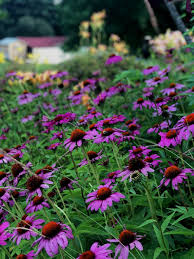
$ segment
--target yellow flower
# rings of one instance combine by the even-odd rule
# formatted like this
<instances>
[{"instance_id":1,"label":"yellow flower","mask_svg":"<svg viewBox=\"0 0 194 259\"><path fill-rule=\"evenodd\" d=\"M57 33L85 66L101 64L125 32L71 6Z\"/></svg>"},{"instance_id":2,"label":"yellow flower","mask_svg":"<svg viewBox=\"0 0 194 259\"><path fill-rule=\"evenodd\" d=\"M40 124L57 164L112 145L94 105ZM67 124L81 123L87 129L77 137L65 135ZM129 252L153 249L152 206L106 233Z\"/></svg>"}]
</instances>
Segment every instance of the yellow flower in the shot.
<instances>
[{"instance_id":1,"label":"yellow flower","mask_svg":"<svg viewBox=\"0 0 194 259\"><path fill-rule=\"evenodd\" d=\"M106 51L107 47L107 46L103 44L99 44L98 47L99 50L102 51Z\"/></svg>"},{"instance_id":2,"label":"yellow flower","mask_svg":"<svg viewBox=\"0 0 194 259\"><path fill-rule=\"evenodd\" d=\"M110 36L110 40L114 41L112 42L116 42L120 41L120 37L119 36L115 34L111 34Z\"/></svg>"},{"instance_id":3,"label":"yellow flower","mask_svg":"<svg viewBox=\"0 0 194 259\"><path fill-rule=\"evenodd\" d=\"M80 27L84 29L85 30L87 30L89 28L90 22L88 21L83 21L82 23L81 21Z\"/></svg>"},{"instance_id":4,"label":"yellow flower","mask_svg":"<svg viewBox=\"0 0 194 259\"><path fill-rule=\"evenodd\" d=\"M83 38L89 38L90 37L90 33L87 31L80 31L80 36Z\"/></svg>"},{"instance_id":5,"label":"yellow flower","mask_svg":"<svg viewBox=\"0 0 194 259\"><path fill-rule=\"evenodd\" d=\"M0 52L0 63L5 63L5 58L4 53Z\"/></svg>"},{"instance_id":6,"label":"yellow flower","mask_svg":"<svg viewBox=\"0 0 194 259\"><path fill-rule=\"evenodd\" d=\"M89 51L90 51L91 54L96 54L97 53L97 49L94 47L90 47Z\"/></svg>"}]
</instances>

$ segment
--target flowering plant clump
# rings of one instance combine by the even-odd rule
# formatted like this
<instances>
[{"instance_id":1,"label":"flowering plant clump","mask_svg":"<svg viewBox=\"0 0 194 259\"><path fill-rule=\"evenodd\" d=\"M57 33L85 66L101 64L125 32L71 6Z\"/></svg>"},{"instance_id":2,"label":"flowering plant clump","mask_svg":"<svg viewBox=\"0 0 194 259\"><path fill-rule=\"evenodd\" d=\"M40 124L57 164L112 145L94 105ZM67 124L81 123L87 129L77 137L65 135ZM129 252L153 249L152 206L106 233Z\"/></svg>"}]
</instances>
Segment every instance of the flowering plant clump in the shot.
<instances>
[{"instance_id":1,"label":"flowering plant clump","mask_svg":"<svg viewBox=\"0 0 194 259\"><path fill-rule=\"evenodd\" d=\"M193 145L194 127L192 61L189 53L177 54L169 66L164 62L164 58L155 57L147 60L126 58L127 51L117 35L111 35L110 43L117 48L114 55L105 55L93 60L96 66L90 73L77 64L64 70L61 63L61 70L40 72L6 71L0 91L0 118L1 122L0 137L0 258L32 259L39 258L115 259L142 258L192 258L192 237L194 233L192 225L193 207L194 201L192 192L194 171L193 167L194 161ZM104 25L105 11L94 14L89 22L81 23L80 34L86 42L93 32L89 29L92 25L97 40ZM102 44L100 53L104 51Z\"/></svg>"}]
</instances>

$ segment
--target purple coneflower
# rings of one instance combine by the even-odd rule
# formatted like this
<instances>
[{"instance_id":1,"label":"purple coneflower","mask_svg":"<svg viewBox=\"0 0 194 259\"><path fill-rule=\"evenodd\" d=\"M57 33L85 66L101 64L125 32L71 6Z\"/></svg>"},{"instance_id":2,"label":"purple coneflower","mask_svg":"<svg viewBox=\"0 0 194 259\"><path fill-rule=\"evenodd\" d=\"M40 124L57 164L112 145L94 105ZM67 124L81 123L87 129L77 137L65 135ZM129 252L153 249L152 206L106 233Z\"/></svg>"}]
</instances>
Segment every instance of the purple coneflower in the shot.
<instances>
[{"instance_id":1,"label":"purple coneflower","mask_svg":"<svg viewBox=\"0 0 194 259\"><path fill-rule=\"evenodd\" d=\"M171 68L169 65L168 67L160 71L158 71L158 75L161 76L169 75L167 74L170 72Z\"/></svg>"},{"instance_id":2,"label":"purple coneflower","mask_svg":"<svg viewBox=\"0 0 194 259\"><path fill-rule=\"evenodd\" d=\"M89 151L88 150L87 155L91 163L94 163L99 160L104 156L100 155L102 154L102 149L101 151L97 153L97 152L93 151ZM88 164L89 163L87 159L85 157L79 164L80 168L81 167Z\"/></svg>"},{"instance_id":3,"label":"purple coneflower","mask_svg":"<svg viewBox=\"0 0 194 259\"><path fill-rule=\"evenodd\" d=\"M11 159L11 158L5 155L1 154L0 155L0 164L4 163L8 163Z\"/></svg>"},{"instance_id":4,"label":"purple coneflower","mask_svg":"<svg viewBox=\"0 0 194 259\"><path fill-rule=\"evenodd\" d=\"M66 190L69 189L67 190L72 189L73 189L73 186L71 186L75 183L78 183L76 181L69 179L71 178L66 177L62 177L62 179L60 181L60 191Z\"/></svg>"},{"instance_id":5,"label":"purple coneflower","mask_svg":"<svg viewBox=\"0 0 194 259\"><path fill-rule=\"evenodd\" d=\"M108 173L107 178L103 179L102 182L104 182L106 184L110 184L115 183L115 182L118 177L119 172L120 174L120 170L115 171L110 173Z\"/></svg>"},{"instance_id":6,"label":"purple coneflower","mask_svg":"<svg viewBox=\"0 0 194 259\"><path fill-rule=\"evenodd\" d=\"M144 146L138 146L140 147L132 146L132 150L129 150L129 157L132 158L138 157L142 157L142 155L146 155L150 153L151 151L151 150Z\"/></svg>"},{"instance_id":7,"label":"purple coneflower","mask_svg":"<svg viewBox=\"0 0 194 259\"><path fill-rule=\"evenodd\" d=\"M127 179L129 176L130 180L129 179L130 183L132 181L132 177L134 172L140 172L146 176L148 175L148 172L152 172L154 171L147 162L142 160L141 158L136 157L129 160L129 164L126 169L119 174L118 177L122 177L122 180L120 181L123 181Z\"/></svg>"},{"instance_id":8,"label":"purple coneflower","mask_svg":"<svg viewBox=\"0 0 194 259\"><path fill-rule=\"evenodd\" d=\"M37 194L38 196L42 196L42 192L41 189L48 189L49 187L48 183L49 184L52 184L53 182L49 180L48 180L51 176L52 178L52 172L46 173L41 172L40 174L29 177L26 183L26 185L28 192L28 199L32 197L33 195Z\"/></svg>"},{"instance_id":9,"label":"purple coneflower","mask_svg":"<svg viewBox=\"0 0 194 259\"><path fill-rule=\"evenodd\" d=\"M152 103L150 101L146 100L142 99L144 98L140 98L135 102L133 102L133 110L137 110L135 109L140 108L141 111L143 108L143 107L148 108L146 107L150 108L152 105Z\"/></svg>"},{"instance_id":10,"label":"purple coneflower","mask_svg":"<svg viewBox=\"0 0 194 259\"><path fill-rule=\"evenodd\" d=\"M118 55L112 54L112 56L111 54L107 60L106 59L105 65L109 65L117 63L122 61L124 59L122 57Z\"/></svg>"},{"instance_id":11,"label":"purple coneflower","mask_svg":"<svg viewBox=\"0 0 194 259\"><path fill-rule=\"evenodd\" d=\"M29 115L27 116L22 118L21 121L23 123L25 123L29 121L32 121L34 117L33 115Z\"/></svg>"},{"instance_id":12,"label":"purple coneflower","mask_svg":"<svg viewBox=\"0 0 194 259\"><path fill-rule=\"evenodd\" d=\"M162 162L162 160L158 160L157 158L161 158L156 154L151 154L153 155L146 156L144 159L145 162L153 166L154 167L158 166L158 164Z\"/></svg>"},{"instance_id":13,"label":"purple coneflower","mask_svg":"<svg viewBox=\"0 0 194 259\"><path fill-rule=\"evenodd\" d=\"M9 225L9 222L3 222L0 226L0 247L1 245L4 246L7 244L5 241L7 239L11 236L11 234L6 232L8 231L4 230L9 227L10 223Z\"/></svg>"},{"instance_id":14,"label":"purple coneflower","mask_svg":"<svg viewBox=\"0 0 194 259\"><path fill-rule=\"evenodd\" d=\"M68 147L71 152L75 147L79 147L82 146L82 145L86 138L86 132L80 129L76 129L72 131L71 136L71 137L64 141L64 143L66 150Z\"/></svg>"},{"instance_id":15,"label":"purple coneflower","mask_svg":"<svg viewBox=\"0 0 194 259\"><path fill-rule=\"evenodd\" d=\"M0 171L0 186L4 185L2 184L5 183L8 179L8 174L4 173L6 172Z\"/></svg>"},{"instance_id":16,"label":"purple coneflower","mask_svg":"<svg viewBox=\"0 0 194 259\"><path fill-rule=\"evenodd\" d=\"M145 69L142 71L143 75L148 75L159 70L160 69L158 65L154 66L150 66Z\"/></svg>"},{"instance_id":17,"label":"purple coneflower","mask_svg":"<svg viewBox=\"0 0 194 259\"><path fill-rule=\"evenodd\" d=\"M169 87L161 90L162 93L165 94L169 95L171 92L177 92L175 91L183 88L185 87L185 86L181 84L174 83L170 83Z\"/></svg>"},{"instance_id":18,"label":"purple coneflower","mask_svg":"<svg viewBox=\"0 0 194 259\"><path fill-rule=\"evenodd\" d=\"M17 225L16 229L13 231L13 235L12 238L14 243L16 240L16 243L18 246L22 239L25 239L30 240L31 236L37 236L37 230L42 228L41 224L44 223L44 220L40 219L35 219L36 217L35 215L31 216L29 216L25 215L22 219Z\"/></svg>"},{"instance_id":19,"label":"purple coneflower","mask_svg":"<svg viewBox=\"0 0 194 259\"><path fill-rule=\"evenodd\" d=\"M112 206L112 202L119 202L121 198L125 198L126 197L122 194L117 192L113 192L112 189L113 187L109 185L111 184L108 184L104 185L100 185L97 190L87 195L88 199L86 200L87 204L89 201L90 203L87 209L91 209L91 211L95 210L96 211L100 209L103 213L107 208L108 206L110 207Z\"/></svg>"},{"instance_id":20,"label":"purple coneflower","mask_svg":"<svg viewBox=\"0 0 194 259\"><path fill-rule=\"evenodd\" d=\"M173 105L168 106L170 105L164 105L160 107L158 107L157 112L154 112L153 115L154 117L162 115L164 117L172 117L172 112L176 111L176 104L171 104Z\"/></svg>"},{"instance_id":21,"label":"purple coneflower","mask_svg":"<svg viewBox=\"0 0 194 259\"><path fill-rule=\"evenodd\" d=\"M10 198L9 189L7 188L0 188L0 204L2 207L3 203L7 203Z\"/></svg>"},{"instance_id":22,"label":"purple coneflower","mask_svg":"<svg viewBox=\"0 0 194 259\"><path fill-rule=\"evenodd\" d=\"M59 253L59 248L60 246L63 250L64 249L66 248L68 244L68 239L66 238L73 239L73 236L71 228L65 224L61 224L60 222L56 222L52 221L43 226L42 231L42 236L35 241L32 246L35 246L38 242L39 244L38 249L35 255L37 256L41 251L44 248L49 256L51 256L51 257Z\"/></svg>"},{"instance_id":23,"label":"purple coneflower","mask_svg":"<svg viewBox=\"0 0 194 259\"><path fill-rule=\"evenodd\" d=\"M120 233L119 238L120 239L108 239L107 241L115 243L119 243L116 248L115 251L115 257L114 257L115 259L120 252L120 254L119 259L128 259L129 251L135 248L136 248L141 251L143 250L143 248L142 244L138 241L141 240L143 236L137 234L129 230L124 230Z\"/></svg>"},{"instance_id":24,"label":"purple coneflower","mask_svg":"<svg viewBox=\"0 0 194 259\"><path fill-rule=\"evenodd\" d=\"M102 246L98 245L98 243L96 242L91 246L90 250L87 251L78 256L77 259L111 259L111 257L109 256L112 252L111 250L107 250L108 247L109 249L110 244L106 244Z\"/></svg>"},{"instance_id":25,"label":"purple coneflower","mask_svg":"<svg viewBox=\"0 0 194 259\"><path fill-rule=\"evenodd\" d=\"M26 210L27 213L32 213L36 211L42 210L45 207L49 208L50 207L49 204L48 204L46 199L42 196L35 196L32 200L27 206L25 210Z\"/></svg>"},{"instance_id":26,"label":"purple coneflower","mask_svg":"<svg viewBox=\"0 0 194 259\"><path fill-rule=\"evenodd\" d=\"M174 129L179 130L180 130L180 133L182 137L183 135L185 140L187 140L188 139L190 135L194 136L194 113L192 113L188 115L183 117L178 121L174 127Z\"/></svg>"},{"instance_id":27,"label":"purple coneflower","mask_svg":"<svg viewBox=\"0 0 194 259\"><path fill-rule=\"evenodd\" d=\"M13 180L14 187L15 185L16 187L18 183L22 176L26 174L28 167L29 169L32 165L30 161L29 163L26 164L25 169L19 164L17 163L13 164L11 168L11 172L14 179Z\"/></svg>"},{"instance_id":28,"label":"purple coneflower","mask_svg":"<svg viewBox=\"0 0 194 259\"><path fill-rule=\"evenodd\" d=\"M171 129L167 132L161 132L157 133L161 136L161 140L158 145L162 147L166 146L169 147L170 145L175 146L176 146L181 143L182 138L181 135L179 131L175 129Z\"/></svg>"},{"instance_id":29,"label":"purple coneflower","mask_svg":"<svg viewBox=\"0 0 194 259\"><path fill-rule=\"evenodd\" d=\"M168 77L162 77L158 76L156 77L155 77L151 79L145 81L148 87L149 86L155 86L159 84L164 82L164 81L168 79Z\"/></svg>"},{"instance_id":30,"label":"purple coneflower","mask_svg":"<svg viewBox=\"0 0 194 259\"><path fill-rule=\"evenodd\" d=\"M62 143L60 142L56 142L58 143L53 143L46 148L49 150L56 150L58 146L62 145Z\"/></svg>"},{"instance_id":31,"label":"purple coneflower","mask_svg":"<svg viewBox=\"0 0 194 259\"><path fill-rule=\"evenodd\" d=\"M16 259L33 259L35 255L34 252L35 251L31 251L27 254L21 254L16 257Z\"/></svg>"},{"instance_id":32,"label":"purple coneflower","mask_svg":"<svg viewBox=\"0 0 194 259\"><path fill-rule=\"evenodd\" d=\"M176 166L177 165L173 165L165 169L164 174L164 178L161 180L160 185L159 187L163 185L163 183L166 187L172 180L172 185L175 190L178 190L178 184L181 184L186 178L187 180L187 173L192 173L193 176L193 170L188 168L184 169L182 169Z\"/></svg>"},{"instance_id":33,"label":"purple coneflower","mask_svg":"<svg viewBox=\"0 0 194 259\"><path fill-rule=\"evenodd\" d=\"M172 122L168 120L168 121L169 122L165 121L161 123L157 123L152 126L152 127L147 130L148 135L149 134L154 132L157 133L158 133L158 132L160 129L164 129L169 127L168 124L170 125L171 123Z\"/></svg>"},{"instance_id":34,"label":"purple coneflower","mask_svg":"<svg viewBox=\"0 0 194 259\"><path fill-rule=\"evenodd\" d=\"M98 143L97 144L105 142L107 143L112 142L110 141L116 142L117 139L118 141L118 137L122 137L122 133L121 133L122 131L118 129L108 128L106 128L100 132L102 133L98 135L96 139L94 139L94 143Z\"/></svg>"}]
</instances>

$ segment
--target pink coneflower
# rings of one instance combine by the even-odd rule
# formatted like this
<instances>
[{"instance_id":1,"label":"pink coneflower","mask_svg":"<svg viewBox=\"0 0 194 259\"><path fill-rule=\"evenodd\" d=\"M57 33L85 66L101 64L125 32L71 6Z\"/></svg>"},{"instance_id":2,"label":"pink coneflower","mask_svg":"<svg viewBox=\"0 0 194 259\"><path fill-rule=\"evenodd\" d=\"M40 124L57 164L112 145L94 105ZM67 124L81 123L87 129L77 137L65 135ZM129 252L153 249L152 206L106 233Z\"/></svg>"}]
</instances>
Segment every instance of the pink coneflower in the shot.
<instances>
[{"instance_id":1,"label":"pink coneflower","mask_svg":"<svg viewBox=\"0 0 194 259\"><path fill-rule=\"evenodd\" d=\"M145 69L142 71L143 75L148 75L159 70L160 69L158 65L154 66L150 66Z\"/></svg>"},{"instance_id":2,"label":"pink coneflower","mask_svg":"<svg viewBox=\"0 0 194 259\"><path fill-rule=\"evenodd\" d=\"M28 241L31 237L32 235L33 237L37 236L37 230L42 228L41 224L44 223L44 220L40 219L35 219L36 217L35 215L31 216L29 216L25 215L22 219L17 225L15 230L14 230L12 238L13 238L13 242L17 241L16 242L16 243L18 246L22 239L27 239Z\"/></svg>"},{"instance_id":3,"label":"pink coneflower","mask_svg":"<svg viewBox=\"0 0 194 259\"><path fill-rule=\"evenodd\" d=\"M77 105L81 103L83 95L80 90L76 90L78 91L73 92L73 94L67 98L70 100L71 100L71 101L73 105Z\"/></svg>"},{"instance_id":4,"label":"pink coneflower","mask_svg":"<svg viewBox=\"0 0 194 259\"><path fill-rule=\"evenodd\" d=\"M157 158L161 158L156 154L151 154L153 155L146 156L144 159L144 161L154 167L158 166L158 164L162 162L162 160L158 160Z\"/></svg>"},{"instance_id":5,"label":"pink coneflower","mask_svg":"<svg viewBox=\"0 0 194 259\"><path fill-rule=\"evenodd\" d=\"M169 75L167 74L170 72L171 68L169 65L168 67L160 71L158 71L158 75L161 76Z\"/></svg>"},{"instance_id":6,"label":"pink coneflower","mask_svg":"<svg viewBox=\"0 0 194 259\"><path fill-rule=\"evenodd\" d=\"M111 257L109 256L112 252L111 250L107 250L108 247L109 249L110 244L106 244L102 246L98 245L98 243L96 242L91 246L90 250L87 251L78 256L77 259L111 259Z\"/></svg>"},{"instance_id":7,"label":"pink coneflower","mask_svg":"<svg viewBox=\"0 0 194 259\"><path fill-rule=\"evenodd\" d=\"M66 190L69 189L73 189L73 186L71 186L75 183L76 183L78 182L70 179L71 178L66 177L62 177L62 179L60 181L60 191Z\"/></svg>"},{"instance_id":8,"label":"pink coneflower","mask_svg":"<svg viewBox=\"0 0 194 259\"><path fill-rule=\"evenodd\" d=\"M142 99L144 98L140 98L135 102L133 102L133 110L137 110L135 109L140 108L141 111L143 108L143 107L148 108L146 107L150 108L152 105L152 103L150 101L146 100Z\"/></svg>"},{"instance_id":9,"label":"pink coneflower","mask_svg":"<svg viewBox=\"0 0 194 259\"><path fill-rule=\"evenodd\" d=\"M181 143L181 135L179 131L175 129L171 129L167 132L161 132L157 133L161 136L161 140L158 145L162 147L166 146L169 147L170 145L175 146L176 146Z\"/></svg>"},{"instance_id":10,"label":"pink coneflower","mask_svg":"<svg viewBox=\"0 0 194 259\"><path fill-rule=\"evenodd\" d=\"M44 248L49 256L51 256L51 257L59 253L59 248L60 246L63 250L64 249L66 248L68 244L68 239L66 238L73 239L73 236L71 228L65 224L63 224L59 222L50 221L50 222L43 226L42 231L42 236L35 241L32 246L35 246L38 242L39 244L38 249L35 255L37 256L41 251Z\"/></svg>"},{"instance_id":11,"label":"pink coneflower","mask_svg":"<svg viewBox=\"0 0 194 259\"><path fill-rule=\"evenodd\" d=\"M63 131L58 131L60 132L54 132L53 134L53 138L52 136L51 140L59 139L62 139L64 135Z\"/></svg>"},{"instance_id":12,"label":"pink coneflower","mask_svg":"<svg viewBox=\"0 0 194 259\"><path fill-rule=\"evenodd\" d=\"M96 139L94 139L94 143L98 143L97 144L105 142L108 143L112 141L115 142L118 138L122 136L121 131L122 130L110 128L106 128L100 132L102 133L98 135Z\"/></svg>"},{"instance_id":13,"label":"pink coneflower","mask_svg":"<svg viewBox=\"0 0 194 259\"><path fill-rule=\"evenodd\" d=\"M0 140L4 140L7 139L7 138L5 134L1 134L3 135L0 135Z\"/></svg>"},{"instance_id":14,"label":"pink coneflower","mask_svg":"<svg viewBox=\"0 0 194 259\"><path fill-rule=\"evenodd\" d=\"M27 116L22 118L21 121L23 123L25 123L29 121L32 121L34 117L33 115L29 115Z\"/></svg>"},{"instance_id":15,"label":"pink coneflower","mask_svg":"<svg viewBox=\"0 0 194 259\"><path fill-rule=\"evenodd\" d=\"M174 165L171 166L165 169L164 174L164 178L161 180L160 185L159 187L163 185L163 183L166 187L172 180L172 185L175 190L178 190L178 184L181 184L186 178L187 180L187 173L192 173L193 175L193 170L188 168L184 169L182 169Z\"/></svg>"},{"instance_id":16,"label":"pink coneflower","mask_svg":"<svg viewBox=\"0 0 194 259\"><path fill-rule=\"evenodd\" d=\"M152 106L155 110L157 108L158 110L158 108L167 104L167 98L159 97L155 99L154 102L153 104L152 102Z\"/></svg>"},{"instance_id":17,"label":"pink coneflower","mask_svg":"<svg viewBox=\"0 0 194 259\"><path fill-rule=\"evenodd\" d=\"M120 172L120 170L115 171L110 173L108 173L107 178L103 179L102 182L104 182L106 184L110 184L115 183L116 179L117 179L118 175Z\"/></svg>"},{"instance_id":18,"label":"pink coneflower","mask_svg":"<svg viewBox=\"0 0 194 259\"><path fill-rule=\"evenodd\" d=\"M32 200L27 206L25 210L26 210L27 213L32 213L36 211L42 210L45 207L49 208L50 207L49 204L48 204L46 199L42 196L35 196Z\"/></svg>"},{"instance_id":19,"label":"pink coneflower","mask_svg":"<svg viewBox=\"0 0 194 259\"><path fill-rule=\"evenodd\" d=\"M164 81L168 79L168 77L162 77L158 76L156 77L155 77L151 79L145 81L148 87L149 86L155 86L159 84L164 82Z\"/></svg>"},{"instance_id":20,"label":"pink coneflower","mask_svg":"<svg viewBox=\"0 0 194 259\"><path fill-rule=\"evenodd\" d=\"M4 185L2 184L5 183L8 179L8 174L4 173L6 172L0 171L0 186Z\"/></svg>"},{"instance_id":21,"label":"pink coneflower","mask_svg":"<svg viewBox=\"0 0 194 259\"><path fill-rule=\"evenodd\" d=\"M115 259L120 252L120 254L119 259L128 259L129 251L135 248L136 248L141 251L143 250L143 246L142 245L139 241L140 240L144 237L142 236L137 234L129 230L123 230L120 234L118 239L108 239L107 241L115 243L119 243L116 248L115 251Z\"/></svg>"},{"instance_id":22,"label":"pink coneflower","mask_svg":"<svg viewBox=\"0 0 194 259\"><path fill-rule=\"evenodd\" d=\"M139 128L140 130L140 125L136 123L133 123L128 125L128 129L132 136L139 135L140 133Z\"/></svg>"},{"instance_id":23,"label":"pink coneflower","mask_svg":"<svg viewBox=\"0 0 194 259\"><path fill-rule=\"evenodd\" d=\"M0 247L1 245L4 246L7 244L5 241L7 239L12 235L9 233L6 232L8 231L4 230L10 226L9 222L3 222L0 226Z\"/></svg>"},{"instance_id":24,"label":"pink coneflower","mask_svg":"<svg viewBox=\"0 0 194 259\"><path fill-rule=\"evenodd\" d=\"M118 55L112 54L112 56L111 54L107 60L106 59L105 65L109 65L117 63L122 61L124 59L122 57Z\"/></svg>"},{"instance_id":25,"label":"pink coneflower","mask_svg":"<svg viewBox=\"0 0 194 259\"><path fill-rule=\"evenodd\" d=\"M34 251L31 251L27 254L21 254L16 257L16 259L33 259L35 256Z\"/></svg>"},{"instance_id":26,"label":"pink coneflower","mask_svg":"<svg viewBox=\"0 0 194 259\"><path fill-rule=\"evenodd\" d=\"M174 129L179 130L180 130L181 137L182 136L184 136L184 139L187 140L188 140L188 139L190 135L194 136L194 113L192 113L188 115L183 117L178 121L174 127Z\"/></svg>"},{"instance_id":27,"label":"pink coneflower","mask_svg":"<svg viewBox=\"0 0 194 259\"><path fill-rule=\"evenodd\" d=\"M41 172L39 175L34 175L28 178L28 179L26 183L26 187L28 191L28 199L32 197L33 195L37 194L38 196L42 196L42 192L41 189L48 189L49 187L50 186L47 184L52 184L53 182L49 180L48 180L51 176L52 178L52 172L46 173L45 174Z\"/></svg>"},{"instance_id":28,"label":"pink coneflower","mask_svg":"<svg viewBox=\"0 0 194 259\"><path fill-rule=\"evenodd\" d=\"M101 155L102 153L102 149L101 151L97 153L98 152L93 151L89 151L88 150L87 155L91 163L94 163L99 160L102 159L103 156ZM81 167L88 164L89 163L87 159L85 157L79 164L80 168Z\"/></svg>"},{"instance_id":29,"label":"pink coneflower","mask_svg":"<svg viewBox=\"0 0 194 259\"><path fill-rule=\"evenodd\" d=\"M56 150L58 146L62 145L62 143L60 142L56 142L58 143L53 143L46 148L49 150Z\"/></svg>"},{"instance_id":30,"label":"pink coneflower","mask_svg":"<svg viewBox=\"0 0 194 259\"><path fill-rule=\"evenodd\" d=\"M145 97L149 97L153 95L153 93L154 87L147 87L143 88L143 96Z\"/></svg>"},{"instance_id":31,"label":"pink coneflower","mask_svg":"<svg viewBox=\"0 0 194 259\"><path fill-rule=\"evenodd\" d=\"M130 158L141 157L144 155L146 155L150 153L152 151L146 147L142 146L136 147L137 146L132 146L132 150L129 150L129 156Z\"/></svg>"},{"instance_id":32,"label":"pink coneflower","mask_svg":"<svg viewBox=\"0 0 194 259\"><path fill-rule=\"evenodd\" d=\"M129 164L127 168L118 175L118 177L122 177L122 180L120 181L123 181L127 179L129 176L130 180L129 179L130 183L132 181L132 177L133 173L137 171L140 172L146 176L148 175L148 172L152 172L154 171L147 162L142 160L141 158L136 157L129 160Z\"/></svg>"},{"instance_id":33,"label":"pink coneflower","mask_svg":"<svg viewBox=\"0 0 194 259\"><path fill-rule=\"evenodd\" d=\"M7 156L2 154L1 154L0 155L0 164L5 163L7 163L12 159Z\"/></svg>"},{"instance_id":34,"label":"pink coneflower","mask_svg":"<svg viewBox=\"0 0 194 259\"><path fill-rule=\"evenodd\" d=\"M7 188L0 188L0 204L2 207L3 203L7 203L10 198L9 189Z\"/></svg>"},{"instance_id":35,"label":"pink coneflower","mask_svg":"<svg viewBox=\"0 0 194 259\"><path fill-rule=\"evenodd\" d=\"M93 98L93 103L97 105L103 104L105 101L107 97L107 93L105 92L101 92L94 100Z\"/></svg>"},{"instance_id":36,"label":"pink coneflower","mask_svg":"<svg viewBox=\"0 0 194 259\"><path fill-rule=\"evenodd\" d=\"M185 86L181 84L174 83L170 83L169 87L161 90L162 93L165 94L169 95L171 92L177 92L175 91L183 88L185 87Z\"/></svg>"},{"instance_id":37,"label":"pink coneflower","mask_svg":"<svg viewBox=\"0 0 194 259\"><path fill-rule=\"evenodd\" d=\"M64 141L64 143L66 150L68 147L71 152L75 147L79 147L82 146L82 145L86 138L85 138L87 134L86 133L86 132L80 129L76 129L72 131L71 136L71 137Z\"/></svg>"},{"instance_id":38,"label":"pink coneflower","mask_svg":"<svg viewBox=\"0 0 194 259\"><path fill-rule=\"evenodd\" d=\"M107 208L108 206L110 207L112 206L112 202L119 202L121 198L125 198L126 197L122 194L117 192L113 192L112 189L113 187L109 185L111 184L108 184L104 185L100 185L98 188L98 190L91 193L87 195L88 199L86 200L87 204L89 201L90 203L87 209L91 209L91 211L95 210L96 211L100 209L103 213Z\"/></svg>"},{"instance_id":39,"label":"pink coneflower","mask_svg":"<svg viewBox=\"0 0 194 259\"><path fill-rule=\"evenodd\" d=\"M171 104L173 105L168 106L170 105L164 105L160 107L158 107L157 112L154 112L153 115L154 117L162 115L164 117L172 117L172 112L176 111L176 104Z\"/></svg>"},{"instance_id":40,"label":"pink coneflower","mask_svg":"<svg viewBox=\"0 0 194 259\"><path fill-rule=\"evenodd\" d=\"M168 124L168 122L170 126L171 122L171 121L168 120L168 121L169 122L165 121L161 123L157 123L152 126L152 127L147 130L148 135L149 134L154 132L157 133L160 129L164 129L169 127Z\"/></svg>"},{"instance_id":41,"label":"pink coneflower","mask_svg":"<svg viewBox=\"0 0 194 259\"><path fill-rule=\"evenodd\" d=\"M121 133L122 135L123 136L119 138L117 142L119 144L122 142L127 141L131 141L129 140L135 139L134 136L131 135L133 134L128 131L124 131Z\"/></svg>"},{"instance_id":42,"label":"pink coneflower","mask_svg":"<svg viewBox=\"0 0 194 259\"><path fill-rule=\"evenodd\" d=\"M26 164L25 169L19 164L17 163L13 164L11 168L11 172L14 179L13 180L14 187L15 186L16 186L23 175L25 175L27 171L27 169L31 167L32 166L31 162L30 162Z\"/></svg>"}]
</instances>

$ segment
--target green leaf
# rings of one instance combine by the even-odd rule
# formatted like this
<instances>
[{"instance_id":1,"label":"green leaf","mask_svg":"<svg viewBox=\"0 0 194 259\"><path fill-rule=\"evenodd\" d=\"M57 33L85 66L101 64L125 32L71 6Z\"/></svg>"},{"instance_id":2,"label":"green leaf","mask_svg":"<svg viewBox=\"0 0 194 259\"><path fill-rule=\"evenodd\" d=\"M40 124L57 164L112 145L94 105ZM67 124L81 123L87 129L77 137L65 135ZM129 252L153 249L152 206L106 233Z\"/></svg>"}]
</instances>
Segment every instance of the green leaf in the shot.
<instances>
[{"instance_id":1,"label":"green leaf","mask_svg":"<svg viewBox=\"0 0 194 259\"><path fill-rule=\"evenodd\" d=\"M186 230L182 229L177 229L175 230L174 230L164 233L164 235L194 235L194 231L187 229Z\"/></svg>"},{"instance_id":2,"label":"green leaf","mask_svg":"<svg viewBox=\"0 0 194 259\"><path fill-rule=\"evenodd\" d=\"M158 257L162 251L163 251L165 250L160 247L158 247L157 249L156 247L153 258L154 259L158 258Z\"/></svg>"},{"instance_id":3,"label":"green leaf","mask_svg":"<svg viewBox=\"0 0 194 259\"><path fill-rule=\"evenodd\" d=\"M160 245L161 249L165 250L164 244L163 244L160 231L154 224L153 226L154 230L158 241Z\"/></svg>"},{"instance_id":4,"label":"green leaf","mask_svg":"<svg viewBox=\"0 0 194 259\"><path fill-rule=\"evenodd\" d=\"M151 223L155 222L157 221L153 219L149 219L147 220L139 226L137 227L140 228Z\"/></svg>"},{"instance_id":5,"label":"green leaf","mask_svg":"<svg viewBox=\"0 0 194 259\"><path fill-rule=\"evenodd\" d=\"M164 221L161 226L162 232L164 232L168 226L171 220L175 213L174 211L172 214L167 217Z\"/></svg>"},{"instance_id":6,"label":"green leaf","mask_svg":"<svg viewBox=\"0 0 194 259\"><path fill-rule=\"evenodd\" d=\"M194 208L189 209L187 212L183 213L185 214L183 215L175 221L171 224L173 225L186 218L192 217L193 219L194 217Z\"/></svg>"}]
</instances>

